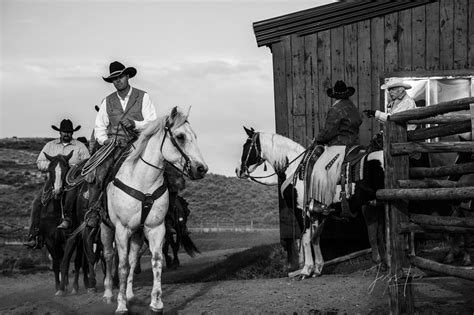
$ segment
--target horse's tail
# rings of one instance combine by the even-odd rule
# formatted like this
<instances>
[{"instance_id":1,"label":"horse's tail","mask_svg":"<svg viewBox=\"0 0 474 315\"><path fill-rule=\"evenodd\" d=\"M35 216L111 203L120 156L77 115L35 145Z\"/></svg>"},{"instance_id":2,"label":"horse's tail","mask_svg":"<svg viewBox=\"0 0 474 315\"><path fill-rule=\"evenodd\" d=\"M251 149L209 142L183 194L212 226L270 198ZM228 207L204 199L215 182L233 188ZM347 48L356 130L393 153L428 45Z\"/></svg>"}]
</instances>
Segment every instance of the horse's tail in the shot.
<instances>
[{"instance_id":1,"label":"horse's tail","mask_svg":"<svg viewBox=\"0 0 474 315\"><path fill-rule=\"evenodd\" d=\"M181 244L186 252L189 256L193 257L197 254L200 254L200 252L192 240L189 235L189 233L183 233L183 234L180 239Z\"/></svg>"}]
</instances>

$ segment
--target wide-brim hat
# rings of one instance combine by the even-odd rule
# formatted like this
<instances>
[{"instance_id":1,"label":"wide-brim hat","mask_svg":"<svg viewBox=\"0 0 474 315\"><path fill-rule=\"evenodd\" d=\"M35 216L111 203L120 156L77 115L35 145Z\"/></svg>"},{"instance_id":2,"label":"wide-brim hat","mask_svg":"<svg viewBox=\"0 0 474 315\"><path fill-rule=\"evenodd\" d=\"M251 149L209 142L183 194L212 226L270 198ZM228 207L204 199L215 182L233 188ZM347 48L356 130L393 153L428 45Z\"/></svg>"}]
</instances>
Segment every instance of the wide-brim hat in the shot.
<instances>
[{"instance_id":1,"label":"wide-brim hat","mask_svg":"<svg viewBox=\"0 0 474 315\"><path fill-rule=\"evenodd\" d=\"M62 132L70 132L70 133L78 131L81 127L79 124L76 128L73 128L73 124L71 120L67 119L63 119L60 124L60 126L59 128L53 125L51 126L54 130Z\"/></svg>"},{"instance_id":2,"label":"wide-brim hat","mask_svg":"<svg viewBox=\"0 0 474 315\"><path fill-rule=\"evenodd\" d=\"M413 87L409 84L404 82L403 79L399 78L390 78L386 83L381 85L381 89L383 90L398 87L403 87L406 89L410 89Z\"/></svg>"},{"instance_id":3,"label":"wide-brim hat","mask_svg":"<svg viewBox=\"0 0 474 315\"><path fill-rule=\"evenodd\" d=\"M123 74L128 74L130 79L136 75L137 71L134 67L126 67L121 63L117 61L113 61L109 66L109 71L110 73L108 77L103 77L104 80L109 83L112 83L114 79L115 79Z\"/></svg>"},{"instance_id":4,"label":"wide-brim hat","mask_svg":"<svg viewBox=\"0 0 474 315\"><path fill-rule=\"evenodd\" d=\"M332 98L340 99L344 99L349 97L353 95L355 92L355 88L351 87L347 87L344 81L340 80L335 83L335 84L334 88L327 89L327 95Z\"/></svg>"}]
</instances>

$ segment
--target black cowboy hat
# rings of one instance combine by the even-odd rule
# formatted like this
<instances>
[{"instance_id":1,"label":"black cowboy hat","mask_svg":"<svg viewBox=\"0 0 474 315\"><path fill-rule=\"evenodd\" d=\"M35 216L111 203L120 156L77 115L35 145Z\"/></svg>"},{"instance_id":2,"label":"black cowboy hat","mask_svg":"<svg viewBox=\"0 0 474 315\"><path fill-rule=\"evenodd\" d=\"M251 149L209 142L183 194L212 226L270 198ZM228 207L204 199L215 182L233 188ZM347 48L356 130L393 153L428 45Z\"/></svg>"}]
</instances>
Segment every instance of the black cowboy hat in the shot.
<instances>
[{"instance_id":1,"label":"black cowboy hat","mask_svg":"<svg viewBox=\"0 0 474 315\"><path fill-rule=\"evenodd\" d=\"M59 128L53 125L51 126L54 130L62 132L69 132L71 133L77 131L82 127L79 125L75 128L73 128L73 124L71 120L67 119L63 119L60 124L60 126Z\"/></svg>"},{"instance_id":2,"label":"black cowboy hat","mask_svg":"<svg viewBox=\"0 0 474 315\"><path fill-rule=\"evenodd\" d=\"M335 83L335 84L334 88L331 88L327 90L327 95L332 98L340 99L344 99L349 97L353 95L355 93L355 89L352 87L347 87L344 81L340 80Z\"/></svg>"},{"instance_id":3,"label":"black cowboy hat","mask_svg":"<svg viewBox=\"0 0 474 315\"><path fill-rule=\"evenodd\" d=\"M117 61L113 61L109 66L109 70L110 74L108 77L103 77L104 80L109 83L112 83L114 79L115 79L123 74L128 74L130 79L136 75L137 71L134 67L126 67L121 63Z\"/></svg>"}]
</instances>

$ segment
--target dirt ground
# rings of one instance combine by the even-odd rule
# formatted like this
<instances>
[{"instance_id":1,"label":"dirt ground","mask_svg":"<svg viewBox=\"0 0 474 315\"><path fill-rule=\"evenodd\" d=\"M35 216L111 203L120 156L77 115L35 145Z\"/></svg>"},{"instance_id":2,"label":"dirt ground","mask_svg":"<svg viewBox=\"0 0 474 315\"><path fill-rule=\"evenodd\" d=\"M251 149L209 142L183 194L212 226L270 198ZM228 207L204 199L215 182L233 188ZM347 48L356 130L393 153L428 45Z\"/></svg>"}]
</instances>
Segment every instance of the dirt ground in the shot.
<instances>
[{"instance_id":1,"label":"dirt ground","mask_svg":"<svg viewBox=\"0 0 474 315\"><path fill-rule=\"evenodd\" d=\"M176 283L222 260L240 249L209 251L193 258L180 254L181 266L178 270L164 270L163 279L163 300L165 305L164 314L319 314L376 314L388 312L387 279L373 272L360 270L347 274L326 274L320 277L299 281L287 278L204 282L200 283ZM116 304L106 304L102 301L103 287L101 281L102 275L99 270L98 293L87 293L80 282L80 290L78 294L61 297L54 296L53 276L50 271L28 274L16 274L0 277L0 314L113 314ZM474 310L474 282L466 281L453 278L428 278L414 281L415 298L417 310L421 313L460 314L472 314ZM152 282L150 264L145 256L142 267L143 271L135 280L135 298L129 305L130 314L147 314Z\"/></svg>"}]
</instances>

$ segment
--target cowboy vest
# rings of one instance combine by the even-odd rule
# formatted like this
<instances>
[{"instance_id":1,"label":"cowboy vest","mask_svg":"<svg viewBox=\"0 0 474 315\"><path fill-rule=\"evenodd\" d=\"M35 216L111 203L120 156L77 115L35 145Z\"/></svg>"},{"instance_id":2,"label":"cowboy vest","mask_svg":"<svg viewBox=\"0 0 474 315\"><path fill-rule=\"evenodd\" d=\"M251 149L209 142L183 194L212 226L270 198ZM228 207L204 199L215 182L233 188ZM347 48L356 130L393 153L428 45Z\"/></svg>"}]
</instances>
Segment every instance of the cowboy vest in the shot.
<instances>
[{"instance_id":1,"label":"cowboy vest","mask_svg":"<svg viewBox=\"0 0 474 315\"><path fill-rule=\"evenodd\" d=\"M119 122L127 118L136 121L143 121L142 108L143 99L145 92L139 89L133 88L130 97L126 105L125 112L122 108L117 92L115 92L106 97L106 107L107 113L109 120L109 124L107 128L107 133L108 137L114 137L116 136L125 137L123 129L119 127Z\"/></svg>"}]
</instances>

